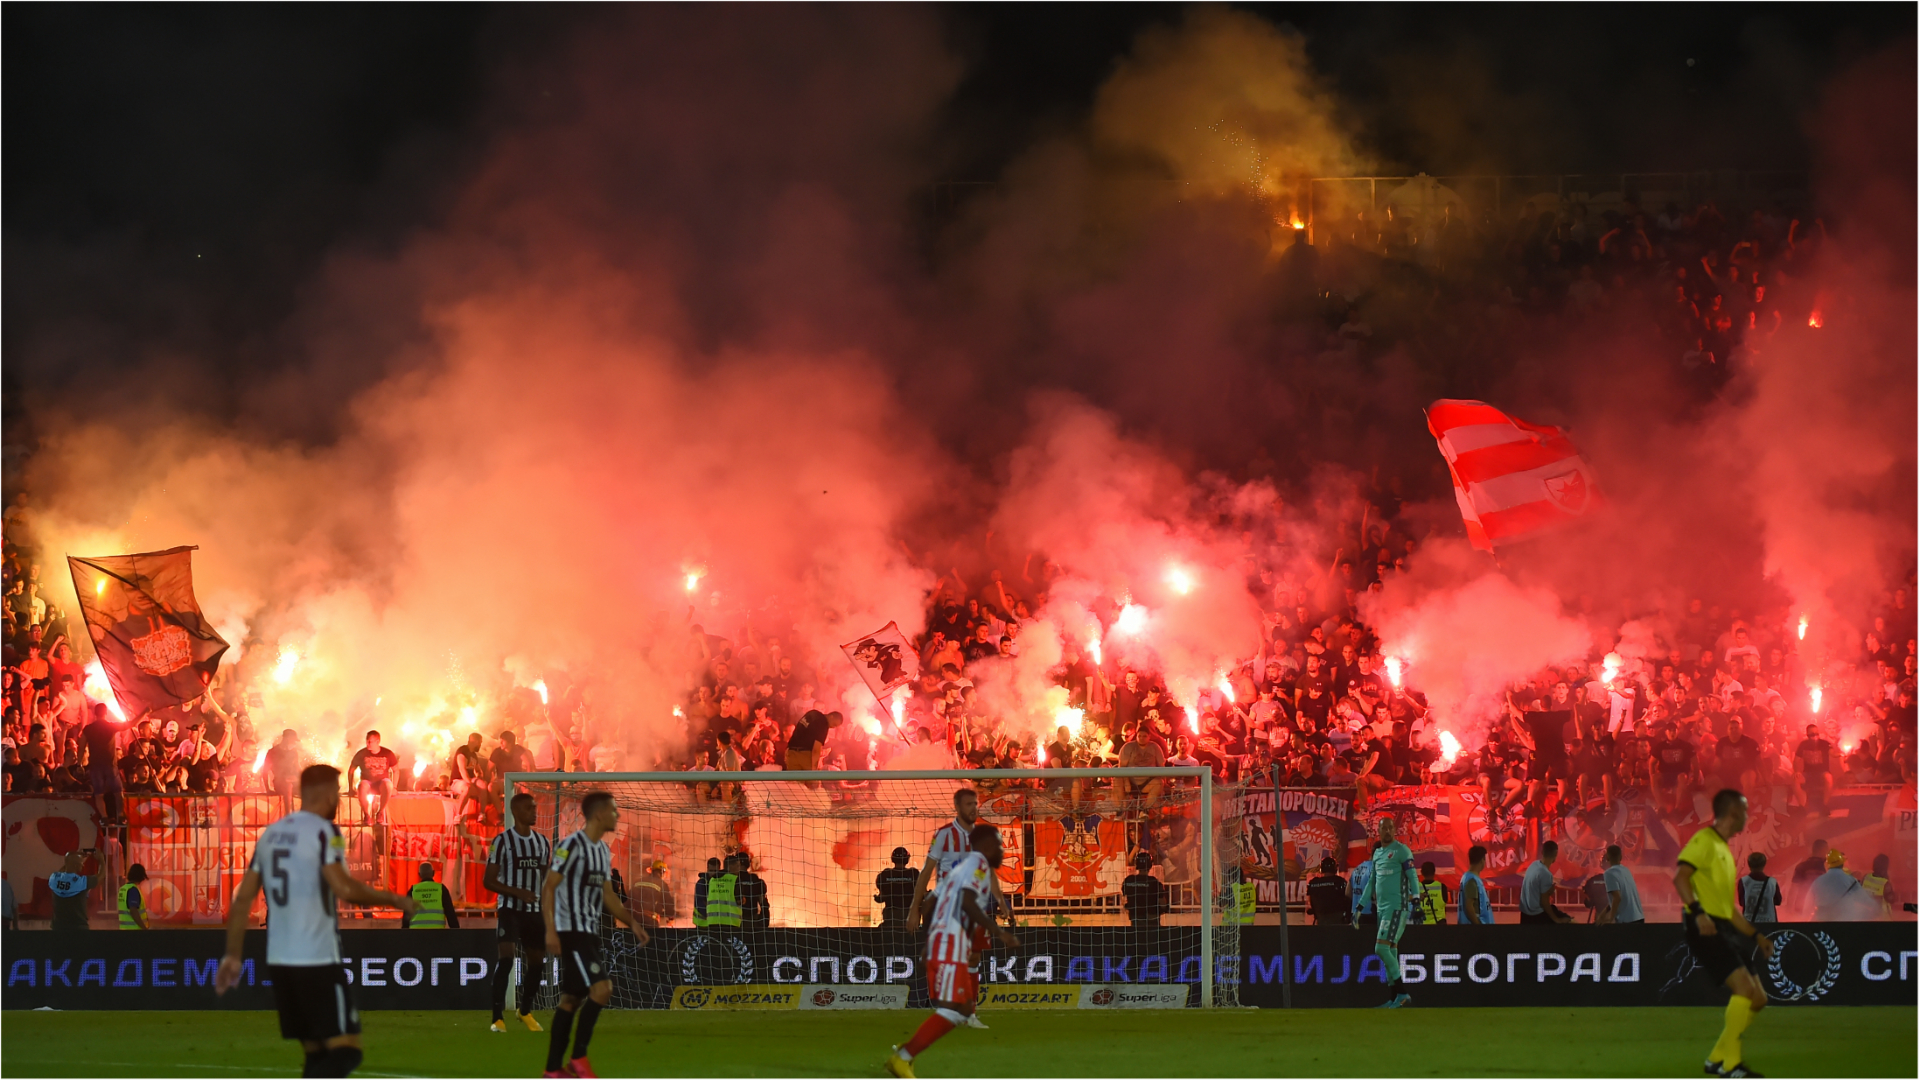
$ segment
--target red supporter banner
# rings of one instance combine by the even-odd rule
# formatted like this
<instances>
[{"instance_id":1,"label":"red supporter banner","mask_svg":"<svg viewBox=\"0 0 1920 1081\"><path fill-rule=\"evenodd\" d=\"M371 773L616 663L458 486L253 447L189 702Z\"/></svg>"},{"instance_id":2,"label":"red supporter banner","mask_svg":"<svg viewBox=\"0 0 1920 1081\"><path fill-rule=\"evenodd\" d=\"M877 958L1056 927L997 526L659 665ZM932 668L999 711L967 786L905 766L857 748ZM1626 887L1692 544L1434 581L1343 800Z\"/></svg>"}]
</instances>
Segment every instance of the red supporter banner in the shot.
<instances>
[{"instance_id":1,"label":"red supporter banner","mask_svg":"<svg viewBox=\"0 0 1920 1081\"><path fill-rule=\"evenodd\" d=\"M150 875L142 893L154 923L179 925L223 923L229 901L244 875L261 830L294 809L287 799L268 794L128 796L125 803L128 822L124 860L116 862L116 871L138 862ZM355 876L401 893L419 880L419 863L433 863L438 878L453 884L458 904L492 906L495 896L483 888L485 848L497 828L470 824L464 835L454 817L456 802L439 794L395 794L384 831L365 825L355 800L342 799L338 820L348 844L348 866ZM9 797L5 801L6 828L5 867L27 918L45 918L51 911L45 880L68 851L95 846L120 857L118 842L99 829L92 801L83 797ZM97 888L93 900L97 911L113 908L113 898ZM377 846L385 833L385 860Z\"/></svg>"},{"instance_id":2,"label":"red supporter banner","mask_svg":"<svg viewBox=\"0 0 1920 1081\"><path fill-rule=\"evenodd\" d=\"M1117 894L1128 871L1125 865L1127 850L1125 823L1117 818L1090 815L1039 820L1034 823L1033 897L1042 898L1071 898Z\"/></svg>"}]
</instances>

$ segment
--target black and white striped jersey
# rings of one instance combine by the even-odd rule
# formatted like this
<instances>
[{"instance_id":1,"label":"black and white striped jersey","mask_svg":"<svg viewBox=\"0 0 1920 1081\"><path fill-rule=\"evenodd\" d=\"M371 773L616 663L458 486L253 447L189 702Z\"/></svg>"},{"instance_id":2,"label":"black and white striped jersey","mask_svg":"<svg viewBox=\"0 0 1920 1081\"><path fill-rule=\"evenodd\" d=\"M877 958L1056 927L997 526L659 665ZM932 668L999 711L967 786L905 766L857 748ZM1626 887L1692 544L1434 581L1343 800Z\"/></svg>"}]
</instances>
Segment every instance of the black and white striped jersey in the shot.
<instances>
[{"instance_id":1,"label":"black and white striped jersey","mask_svg":"<svg viewBox=\"0 0 1920 1081\"><path fill-rule=\"evenodd\" d=\"M562 876L556 888L554 903L554 927L557 932L597 932L603 911L603 886L609 879L611 868L611 852L606 842L591 840L583 828L565 838L554 848L552 871Z\"/></svg>"},{"instance_id":2,"label":"black and white striped jersey","mask_svg":"<svg viewBox=\"0 0 1920 1081\"><path fill-rule=\"evenodd\" d=\"M259 875L267 907L267 964L291 966L339 965L341 961L335 897L322 872L326 864L344 862L345 843L334 822L303 810L284 817L262 831L247 869Z\"/></svg>"},{"instance_id":3,"label":"black and white striped jersey","mask_svg":"<svg viewBox=\"0 0 1920 1081\"><path fill-rule=\"evenodd\" d=\"M552 845L545 836L531 831L524 836L513 829L505 829L492 840L487 853L487 863L496 869L496 876L503 886L531 891L538 898L552 859ZM527 902L502 892L498 896L498 909L522 912L539 912L538 902Z\"/></svg>"}]
</instances>

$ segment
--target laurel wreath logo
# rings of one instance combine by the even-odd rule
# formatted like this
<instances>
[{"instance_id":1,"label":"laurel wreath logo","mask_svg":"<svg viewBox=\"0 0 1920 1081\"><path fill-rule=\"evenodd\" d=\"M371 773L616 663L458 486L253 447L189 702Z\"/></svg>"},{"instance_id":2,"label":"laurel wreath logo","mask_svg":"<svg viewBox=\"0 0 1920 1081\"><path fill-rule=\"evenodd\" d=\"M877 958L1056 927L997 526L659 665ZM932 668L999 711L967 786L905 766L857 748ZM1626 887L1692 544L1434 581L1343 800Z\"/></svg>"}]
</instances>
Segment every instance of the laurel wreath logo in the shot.
<instances>
[{"instance_id":1,"label":"laurel wreath logo","mask_svg":"<svg viewBox=\"0 0 1920 1081\"><path fill-rule=\"evenodd\" d=\"M1768 976L1775 989L1784 1000L1816 1002L1830 992L1839 979L1842 962L1841 952L1832 938L1826 932L1816 932L1810 936L1798 931L1786 930L1778 933L1774 939L1774 952L1767 965ZM1787 976L1784 970L1783 961L1786 944L1796 938L1803 939L1821 951L1823 965L1821 974L1804 987Z\"/></svg>"}]
</instances>

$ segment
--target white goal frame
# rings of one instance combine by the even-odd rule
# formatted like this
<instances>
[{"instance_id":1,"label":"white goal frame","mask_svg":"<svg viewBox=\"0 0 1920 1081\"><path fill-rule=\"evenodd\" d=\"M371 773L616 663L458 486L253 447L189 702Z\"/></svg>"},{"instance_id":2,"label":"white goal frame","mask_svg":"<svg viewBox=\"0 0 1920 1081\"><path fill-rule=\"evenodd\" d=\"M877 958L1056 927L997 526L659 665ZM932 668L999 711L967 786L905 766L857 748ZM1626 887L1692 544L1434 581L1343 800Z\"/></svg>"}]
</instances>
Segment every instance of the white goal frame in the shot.
<instances>
[{"instance_id":1,"label":"white goal frame","mask_svg":"<svg viewBox=\"0 0 1920 1081\"><path fill-rule=\"evenodd\" d=\"M1043 781L1088 779L1197 781L1202 887L1199 891L1200 965L1200 1008L1214 1006L1215 961L1214 956L1215 913L1214 898L1222 879L1215 865L1213 772L1207 767L1166 766L1162 767L1071 768L1055 769L846 770L660 771L592 773L554 772L507 773L503 779L503 828L512 828L511 798L516 785L553 786L584 786L631 782L677 785L720 783L744 784L870 781L890 782L909 781L1038 780Z\"/></svg>"}]
</instances>

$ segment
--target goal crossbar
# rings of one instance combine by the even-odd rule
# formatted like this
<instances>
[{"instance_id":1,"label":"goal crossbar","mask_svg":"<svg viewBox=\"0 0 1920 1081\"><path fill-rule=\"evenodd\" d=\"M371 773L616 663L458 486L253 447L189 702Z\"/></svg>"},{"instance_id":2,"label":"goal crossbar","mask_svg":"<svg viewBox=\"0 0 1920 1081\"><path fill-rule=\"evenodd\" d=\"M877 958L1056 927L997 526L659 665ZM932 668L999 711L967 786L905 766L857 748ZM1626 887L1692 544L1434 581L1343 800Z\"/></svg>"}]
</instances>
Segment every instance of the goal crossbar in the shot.
<instances>
[{"instance_id":1,"label":"goal crossbar","mask_svg":"<svg viewBox=\"0 0 1920 1081\"><path fill-rule=\"evenodd\" d=\"M877 781L1067 780L1092 779L1146 780L1159 779L1194 781L1198 784L1200 865L1204 887L1198 890L1200 928L1200 971L1208 976L1199 981L1202 1008L1213 1006L1213 936L1215 883L1210 879L1214 872L1213 772L1205 766L1144 767L1032 769L924 769L878 770L653 771L596 773L545 772L509 773L503 777L502 798L507 807L505 824L512 826L511 797L517 784L585 787L610 782L632 782L669 784L854 782Z\"/></svg>"}]
</instances>

